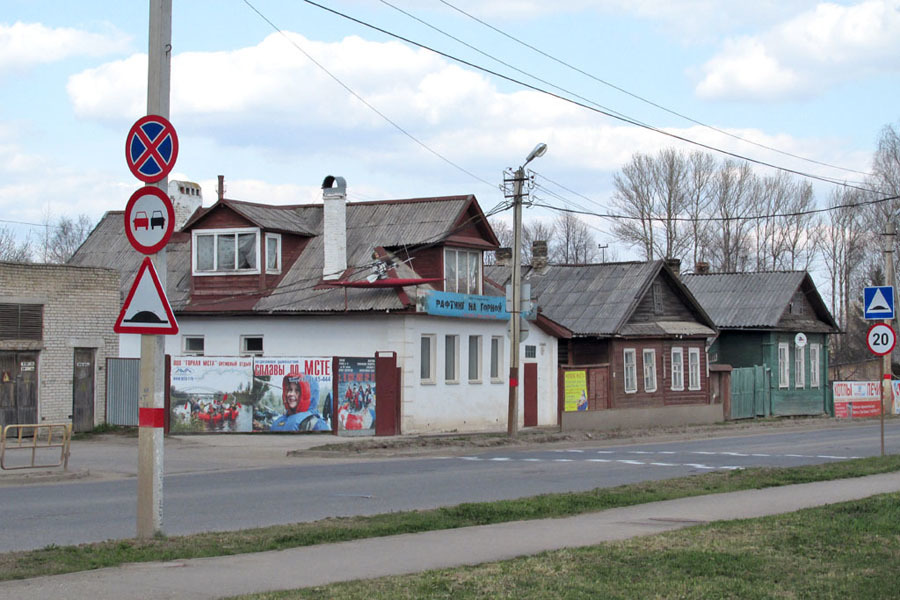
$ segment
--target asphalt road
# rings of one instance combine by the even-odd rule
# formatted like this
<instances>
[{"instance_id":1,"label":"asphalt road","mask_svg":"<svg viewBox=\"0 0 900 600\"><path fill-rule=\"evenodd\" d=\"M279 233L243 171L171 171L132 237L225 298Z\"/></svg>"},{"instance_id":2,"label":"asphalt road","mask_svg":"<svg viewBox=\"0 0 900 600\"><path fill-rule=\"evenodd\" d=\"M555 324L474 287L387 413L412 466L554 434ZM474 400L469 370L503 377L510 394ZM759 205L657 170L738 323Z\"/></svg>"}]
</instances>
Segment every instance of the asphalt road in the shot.
<instances>
[{"instance_id":1,"label":"asphalt road","mask_svg":"<svg viewBox=\"0 0 900 600\"><path fill-rule=\"evenodd\" d=\"M320 519L331 516L362 515L528 496L543 493L586 490L712 471L758 466L786 466L821 463L880 454L880 430L878 424L860 426L807 431L785 431L726 438L619 445L595 443L559 448L504 449L465 454L412 458L341 460L314 460L284 456L283 451L259 455L260 449L237 449L207 453L200 458L188 448L166 449L163 531L171 536L213 530L230 530ZM3 508L0 551L35 549L51 544L61 545L134 537L136 524L136 439L111 449L99 443L72 460L76 468L91 464L92 478L55 483L0 485L0 504ZM900 453L900 421L887 424L885 436L887 453Z\"/></svg>"}]
</instances>

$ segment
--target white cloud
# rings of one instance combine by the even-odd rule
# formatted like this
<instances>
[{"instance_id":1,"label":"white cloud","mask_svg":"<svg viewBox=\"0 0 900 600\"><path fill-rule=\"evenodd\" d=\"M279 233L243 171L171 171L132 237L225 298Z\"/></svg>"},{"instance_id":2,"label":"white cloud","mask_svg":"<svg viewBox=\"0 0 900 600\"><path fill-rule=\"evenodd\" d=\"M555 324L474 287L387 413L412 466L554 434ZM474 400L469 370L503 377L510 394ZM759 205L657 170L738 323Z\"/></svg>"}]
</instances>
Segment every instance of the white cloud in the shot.
<instances>
[{"instance_id":1,"label":"white cloud","mask_svg":"<svg viewBox=\"0 0 900 600\"><path fill-rule=\"evenodd\" d=\"M17 22L11 25L0 23L0 71L29 68L41 64L54 62L76 56L102 56L126 50L130 42L130 37L112 28L105 33L96 33L70 28L49 28L39 23L27 23Z\"/></svg>"},{"instance_id":2,"label":"white cloud","mask_svg":"<svg viewBox=\"0 0 900 600\"><path fill-rule=\"evenodd\" d=\"M823 3L759 35L734 38L724 41L721 51L703 66L703 76L695 90L700 97L715 99L769 100L813 95L837 83L875 74L900 72L900 0L869 0L852 6Z\"/></svg>"}]
</instances>

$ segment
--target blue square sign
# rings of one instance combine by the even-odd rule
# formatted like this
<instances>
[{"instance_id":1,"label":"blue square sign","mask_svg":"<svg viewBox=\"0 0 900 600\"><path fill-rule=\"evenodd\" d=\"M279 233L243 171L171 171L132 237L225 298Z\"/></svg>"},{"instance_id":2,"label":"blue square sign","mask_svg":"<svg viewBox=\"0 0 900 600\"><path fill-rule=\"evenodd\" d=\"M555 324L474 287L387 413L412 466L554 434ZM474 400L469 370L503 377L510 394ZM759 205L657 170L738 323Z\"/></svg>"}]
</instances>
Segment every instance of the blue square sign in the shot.
<instances>
[{"instance_id":1,"label":"blue square sign","mask_svg":"<svg viewBox=\"0 0 900 600\"><path fill-rule=\"evenodd\" d=\"M894 319L894 295L892 286L874 286L864 288L864 320L871 320Z\"/></svg>"}]
</instances>

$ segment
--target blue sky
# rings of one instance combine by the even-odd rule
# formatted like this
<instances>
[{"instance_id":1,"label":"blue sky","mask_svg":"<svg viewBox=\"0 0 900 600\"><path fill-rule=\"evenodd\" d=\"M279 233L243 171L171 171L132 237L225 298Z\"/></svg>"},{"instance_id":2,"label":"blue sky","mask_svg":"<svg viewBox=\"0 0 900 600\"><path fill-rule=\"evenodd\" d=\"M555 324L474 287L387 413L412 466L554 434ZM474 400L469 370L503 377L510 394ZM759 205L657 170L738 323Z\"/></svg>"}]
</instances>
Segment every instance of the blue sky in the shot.
<instances>
[{"instance_id":1,"label":"blue sky","mask_svg":"<svg viewBox=\"0 0 900 600\"><path fill-rule=\"evenodd\" d=\"M328 173L346 178L351 201L474 193L486 212L504 200L498 188L505 168L518 166L538 141L548 143L548 154L529 165L540 174L567 187L536 191L545 202L603 212L609 203L612 177L636 151L651 153L679 142L497 78L378 33L299 0L249 0L254 7L281 30L279 34L243 0L174 0L171 119L180 136L180 153L172 177L201 183L206 206L214 201L216 175L225 174L228 198L281 204L317 201L321 181ZM759 0L747 3L721 0L460 0L320 0L333 9L550 91L554 88L504 66L396 10L400 9L527 73L628 117L699 142L766 162L829 177L856 179L858 174L787 157L737 140L668 113L595 80L599 79L710 126L780 150L847 169L867 171L880 128L900 120L900 0L825 3L805 0ZM124 164L125 133L146 111L148 0L3 0L0 19L0 222L24 236L41 230L28 225L84 213L96 221L108 210L121 210L139 184ZM592 79L528 49L455 10L453 6L597 78ZM423 145L425 149L358 100L309 59L302 51ZM608 241L608 222L592 220L599 241ZM818 202L826 203L830 185L816 184ZM528 209L526 219L552 217L545 209Z\"/></svg>"}]
</instances>

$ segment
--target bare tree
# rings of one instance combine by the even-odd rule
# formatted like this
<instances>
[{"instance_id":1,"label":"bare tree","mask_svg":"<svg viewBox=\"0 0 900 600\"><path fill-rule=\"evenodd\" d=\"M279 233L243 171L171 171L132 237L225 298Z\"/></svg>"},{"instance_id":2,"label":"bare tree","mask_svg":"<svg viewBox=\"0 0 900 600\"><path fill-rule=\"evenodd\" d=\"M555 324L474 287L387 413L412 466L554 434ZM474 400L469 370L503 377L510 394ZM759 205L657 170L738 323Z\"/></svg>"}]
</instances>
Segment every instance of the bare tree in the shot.
<instances>
[{"instance_id":1,"label":"bare tree","mask_svg":"<svg viewBox=\"0 0 900 600\"><path fill-rule=\"evenodd\" d=\"M699 151L694 151L688 156L687 163L688 174L686 182L685 212L689 219L689 235L691 266L695 266L699 262L707 259L708 250L707 243L710 238L710 224L705 218L712 199L716 169L715 159L709 154Z\"/></svg>"},{"instance_id":2,"label":"bare tree","mask_svg":"<svg viewBox=\"0 0 900 600\"><path fill-rule=\"evenodd\" d=\"M594 236L586 224L571 213L565 212L559 214L554 222L554 231L556 242L551 250L548 246L548 253L552 262L560 264L585 264L595 261L597 257L597 244Z\"/></svg>"},{"instance_id":3,"label":"bare tree","mask_svg":"<svg viewBox=\"0 0 900 600\"><path fill-rule=\"evenodd\" d=\"M685 227L680 220L687 206L687 191L686 186L689 175L687 168L687 161L682 153L671 148L660 150L655 160L652 180L654 187L655 199L653 203L661 230L660 235L656 236L655 255L665 259L680 258L690 246L690 239Z\"/></svg>"},{"instance_id":4,"label":"bare tree","mask_svg":"<svg viewBox=\"0 0 900 600\"><path fill-rule=\"evenodd\" d=\"M548 257L554 256L556 243L554 239L554 230L553 225L541 220L534 220L523 225L521 255L522 264L532 264L532 244L536 241L545 241L548 245Z\"/></svg>"},{"instance_id":5,"label":"bare tree","mask_svg":"<svg viewBox=\"0 0 900 600\"><path fill-rule=\"evenodd\" d=\"M489 219L489 223L499 241L501 248L512 248L514 233L512 227L505 222L499 219ZM496 263L496 253L491 251L484 253L484 263L488 265L492 265Z\"/></svg>"},{"instance_id":6,"label":"bare tree","mask_svg":"<svg viewBox=\"0 0 900 600\"><path fill-rule=\"evenodd\" d=\"M75 219L63 216L59 218L51 233L47 236L43 252L43 262L61 264L67 262L91 232L93 224L87 215L81 214Z\"/></svg>"},{"instance_id":7,"label":"bare tree","mask_svg":"<svg viewBox=\"0 0 900 600\"><path fill-rule=\"evenodd\" d=\"M623 168L621 173L614 175L614 184L615 190L612 200L613 208L624 217L617 221L613 228L613 233L617 239L631 246L640 247L644 259L651 261L654 257L654 230L653 226L654 206L653 158L636 152Z\"/></svg>"},{"instance_id":8,"label":"bare tree","mask_svg":"<svg viewBox=\"0 0 900 600\"><path fill-rule=\"evenodd\" d=\"M24 263L31 262L32 258L32 250L30 238L19 243L13 230L6 226L0 226L0 260L11 262L17 262Z\"/></svg>"},{"instance_id":9,"label":"bare tree","mask_svg":"<svg viewBox=\"0 0 900 600\"><path fill-rule=\"evenodd\" d=\"M747 219L751 214L756 184L756 178L749 164L728 159L716 174L712 210L719 219L717 226L711 234L711 250L716 270L724 272L737 272L746 270L749 262L750 242L749 234L751 227Z\"/></svg>"}]
</instances>

